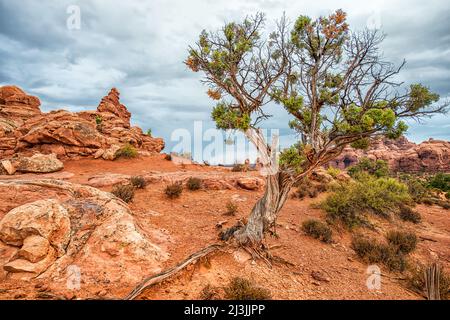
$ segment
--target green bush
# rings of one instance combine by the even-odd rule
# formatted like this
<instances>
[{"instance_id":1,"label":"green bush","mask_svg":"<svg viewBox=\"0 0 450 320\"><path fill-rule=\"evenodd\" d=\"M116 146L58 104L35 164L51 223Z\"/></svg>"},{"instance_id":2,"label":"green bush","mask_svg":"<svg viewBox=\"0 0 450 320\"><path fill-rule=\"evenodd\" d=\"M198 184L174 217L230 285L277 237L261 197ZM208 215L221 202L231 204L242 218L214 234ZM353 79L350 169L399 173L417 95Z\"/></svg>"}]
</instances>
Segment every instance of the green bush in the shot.
<instances>
[{"instance_id":1,"label":"green bush","mask_svg":"<svg viewBox=\"0 0 450 320\"><path fill-rule=\"evenodd\" d=\"M450 174L443 173L439 173L428 179L428 185L429 187L438 189L444 192L446 192L450 191Z\"/></svg>"},{"instance_id":2,"label":"green bush","mask_svg":"<svg viewBox=\"0 0 450 320\"><path fill-rule=\"evenodd\" d=\"M116 153L116 158L135 158L138 156L138 152L136 148L132 145L128 143L127 143L119 149Z\"/></svg>"},{"instance_id":3,"label":"green bush","mask_svg":"<svg viewBox=\"0 0 450 320\"><path fill-rule=\"evenodd\" d=\"M401 181L407 185L409 193L414 202L419 203L423 203L424 199L428 197L430 193L431 192L427 189L425 181L412 177L414 176L405 175L400 178Z\"/></svg>"},{"instance_id":4,"label":"green bush","mask_svg":"<svg viewBox=\"0 0 450 320\"><path fill-rule=\"evenodd\" d=\"M355 235L352 239L351 247L362 260L368 263L382 263L387 266L390 270L395 271L404 271L407 266L406 258L404 254L396 249L395 247L388 244L381 243L375 239L370 238L360 235Z\"/></svg>"},{"instance_id":5,"label":"green bush","mask_svg":"<svg viewBox=\"0 0 450 320\"><path fill-rule=\"evenodd\" d=\"M234 277L230 282L227 287L224 288L225 298L229 300L267 300L271 299L270 291L264 288L255 285L250 281L246 279L238 277Z\"/></svg>"},{"instance_id":6,"label":"green bush","mask_svg":"<svg viewBox=\"0 0 450 320\"><path fill-rule=\"evenodd\" d=\"M330 222L339 221L349 228L362 224L367 224L365 213L372 213L387 218L392 213L398 210L401 205L410 203L411 199L408 193L407 187L403 184L392 178L375 178L367 174L361 174L358 180L339 185L320 205L327 213L327 218Z\"/></svg>"},{"instance_id":7,"label":"green bush","mask_svg":"<svg viewBox=\"0 0 450 320\"><path fill-rule=\"evenodd\" d=\"M334 178L336 178L341 172L341 170L337 168L331 166L327 168L327 173Z\"/></svg>"},{"instance_id":8,"label":"green bush","mask_svg":"<svg viewBox=\"0 0 450 320\"><path fill-rule=\"evenodd\" d=\"M399 209L399 217L404 221L408 221L416 224L421 222L421 216L419 212L415 211L409 206L405 205L401 205Z\"/></svg>"},{"instance_id":9,"label":"green bush","mask_svg":"<svg viewBox=\"0 0 450 320\"><path fill-rule=\"evenodd\" d=\"M359 174L364 173L368 173L366 174L372 175L378 178L385 177L389 176L389 170L388 166L386 162L382 160L378 160L374 161L367 158L361 158L358 163L352 166L348 170L348 174L353 178L357 178Z\"/></svg>"},{"instance_id":10,"label":"green bush","mask_svg":"<svg viewBox=\"0 0 450 320\"><path fill-rule=\"evenodd\" d=\"M183 189L181 184L179 183L173 183L165 187L165 193L167 196L167 197L171 199L178 198L181 196Z\"/></svg>"},{"instance_id":11,"label":"green bush","mask_svg":"<svg viewBox=\"0 0 450 320\"><path fill-rule=\"evenodd\" d=\"M147 184L145 180L142 176L132 176L130 179L131 184L136 188L138 189L142 189L146 187Z\"/></svg>"},{"instance_id":12,"label":"green bush","mask_svg":"<svg viewBox=\"0 0 450 320\"><path fill-rule=\"evenodd\" d=\"M187 182L186 184L188 189L192 191L199 190L202 186L202 180L198 178L192 177L190 177Z\"/></svg>"},{"instance_id":13,"label":"green bush","mask_svg":"<svg viewBox=\"0 0 450 320\"><path fill-rule=\"evenodd\" d=\"M326 224L318 220L311 219L304 221L302 224L302 230L307 234L312 237L316 239L318 239L326 243L330 243L332 240L332 231L330 227Z\"/></svg>"},{"instance_id":14,"label":"green bush","mask_svg":"<svg viewBox=\"0 0 450 320\"><path fill-rule=\"evenodd\" d=\"M120 184L113 186L111 193L122 200L127 203L131 202L134 197L135 191L134 187L131 185Z\"/></svg>"},{"instance_id":15,"label":"green bush","mask_svg":"<svg viewBox=\"0 0 450 320\"><path fill-rule=\"evenodd\" d=\"M101 125L103 121L102 117L100 115L96 115L95 122L96 120L96 125Z\"/></svg>"},{"instance_id":16,"label":"green bush","mask_svg":"<svg viewBox=\"0 0 450 320\"><path fill-rule=\"evenodd\" d=\"M149 128L147 131L147 135L151 137L152 135L152 130Z\"/></svg>"},{"instance_id":17,"label":"green bush","mask_svg":"<svg viewBox=\"0 0 450 320\"><path fill-rule=\"evenodd\" d=\"M415 233L406 231L389 231L386 236L388 243L395 247L400 252L406 254L411 252L416 249L417 241L417 237Z\"/></svg>"}]
</instances>

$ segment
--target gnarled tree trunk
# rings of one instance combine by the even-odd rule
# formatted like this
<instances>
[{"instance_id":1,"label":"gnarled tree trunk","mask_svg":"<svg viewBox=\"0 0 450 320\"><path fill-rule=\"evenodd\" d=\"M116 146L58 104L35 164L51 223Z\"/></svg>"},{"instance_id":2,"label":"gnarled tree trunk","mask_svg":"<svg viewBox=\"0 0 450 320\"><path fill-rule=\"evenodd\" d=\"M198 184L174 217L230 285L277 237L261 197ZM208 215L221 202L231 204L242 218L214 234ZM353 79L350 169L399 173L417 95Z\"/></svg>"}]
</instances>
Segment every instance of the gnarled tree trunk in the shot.
<instances>
[{"instance_id":1,"label":"gnarled tree trunk","mask_svg":"<svg viewBox=\"0 0 450 320\"><path fill-rule=\"evenodd\" d=\"M280 172L272 175L267 176L266 188L265 193L262 198L259 199L253 208L247 223L244 227L236 231L234 234L235 239L241 244L258 243L262 241L265 233L275 226L277 216L287 199L290 190L294 182Z\"/></svg>"}]
</instances>

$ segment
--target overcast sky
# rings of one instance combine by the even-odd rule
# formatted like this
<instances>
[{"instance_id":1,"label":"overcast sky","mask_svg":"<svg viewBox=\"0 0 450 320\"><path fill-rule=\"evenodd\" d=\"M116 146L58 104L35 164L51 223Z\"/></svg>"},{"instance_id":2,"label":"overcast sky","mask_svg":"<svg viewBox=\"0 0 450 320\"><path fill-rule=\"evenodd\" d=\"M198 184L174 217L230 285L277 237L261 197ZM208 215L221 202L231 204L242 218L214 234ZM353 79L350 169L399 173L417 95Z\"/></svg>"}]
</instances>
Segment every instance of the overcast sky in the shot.
<instances>
[{"instance_id":1,"label":"overcast sky","mask_svg":"<svg viewBox=\"0 0 450 320\"><path fill-rule=\"evenodd\" d=\"M447 0L393 1L341 1L283 0L216 0L212 1L188 0L170 1L107 0L80 1L50 0L0 0L0 85L15 84L41 99L43 111L65 108L75 111L95 108L111 87L117 87L121 93L122 101L132 113L132 122L144 129L152 128L154 135L164 137L169 147L173 145L170 141L171 132L178 128L192 129L194 120L203 120L205 127L213 127L210 117L212 102L205 94L206 88L199 83L200 75L188 71L182 62L186 58L188 45L195 41L202 29L216 30L225 22L242 18L258 11L267 13L268 27L285 12L292 19L301 14L313 16L325 15L339 8L347 12L351 29L359 29L378 25L388 35L382 47L386 57L395 62L407 59L407 64L401 76L406 83L421 82L444 97L450 97L450 10ZM407 136L418 143L430 137L450 140L450 116L436 116L419 125L412 124ZM66 9L71 5L78 5L81 11L81 29L69 30L66 23L69 16ZM288 118L284 112L278 111L276 116L265 125L270 128L280 128L282 134L288 134L287 124Z\"/></svg>"}]
</instances>

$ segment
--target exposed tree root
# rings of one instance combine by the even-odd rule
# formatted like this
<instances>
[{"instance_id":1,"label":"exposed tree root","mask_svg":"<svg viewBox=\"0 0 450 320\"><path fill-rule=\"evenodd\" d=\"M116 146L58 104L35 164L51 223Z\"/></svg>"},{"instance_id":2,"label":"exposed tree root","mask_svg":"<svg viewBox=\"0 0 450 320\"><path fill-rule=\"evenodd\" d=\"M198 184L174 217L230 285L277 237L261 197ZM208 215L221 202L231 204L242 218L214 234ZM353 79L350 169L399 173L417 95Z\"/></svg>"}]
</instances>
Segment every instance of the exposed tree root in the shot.
<instances>
[{"instance_id":1,"label":"exposed tree root","mask_svg":"<svg viewBox=\"0 0 450 320\"><path fill-rule=\"evenodd\" d=\"M201 258L206 256L224 247L226 244L214 244L206 247L192 254L187 258L175 266L155 275L150 276L145 279L136 286L123 300L132 300L135 298L145 290L155 284L159 283L175 274L183 269L188 266L188 265L197 261Z\"/></svg>"}]
</instances>

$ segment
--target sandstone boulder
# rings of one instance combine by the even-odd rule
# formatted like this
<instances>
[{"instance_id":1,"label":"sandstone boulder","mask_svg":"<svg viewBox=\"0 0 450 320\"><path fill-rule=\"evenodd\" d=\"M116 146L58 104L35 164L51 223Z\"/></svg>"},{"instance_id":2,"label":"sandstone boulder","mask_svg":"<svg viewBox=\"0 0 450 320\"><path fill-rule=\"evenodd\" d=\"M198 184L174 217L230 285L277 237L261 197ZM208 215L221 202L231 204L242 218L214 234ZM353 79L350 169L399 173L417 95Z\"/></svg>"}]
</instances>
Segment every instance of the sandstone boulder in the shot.
<instances>
[{"instance_id":1,"label":"sandstone boulder","mask_svg":"<svg viewBox=\"0 0 450 320\"><path fill-rule=\"evenodd\" d=\"M20 172L29 173L50 173L58 171L64 169L64 164L57 158L55 154L44 155L42 154L36 154L30 157L19 157L16 161L15 159L16 165L16 170Z\"/></svg>"},{"instance_id":2,"label":"sandstone boulder","mask_svg":"<svg viewBox=\"0 0 450 320\"><path fill-rule=\"evenodd\" d=\"M80 270L81 282L77 296L83 298L94 297L99 289L105 290L118 297L122 296L144 277L153 272L158 273L168 256L160 237L153 239L157 229L146 226L145 232L137 225L130 210L127 205L110 194L91 187L53 180L44 180L24 181L0 181L0 247L5 253L0 255L0 282L7 278L22 280L37 277L45 280L55 295L64 295L68 293L67 283L71 278L70 270Z\"/></svg>"}]
</instances>

